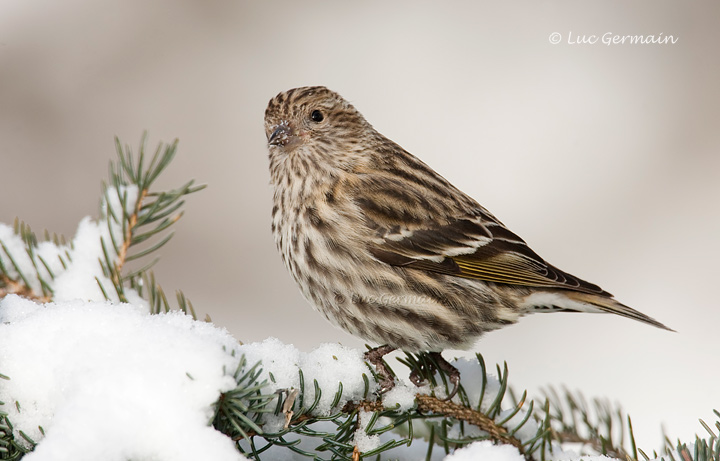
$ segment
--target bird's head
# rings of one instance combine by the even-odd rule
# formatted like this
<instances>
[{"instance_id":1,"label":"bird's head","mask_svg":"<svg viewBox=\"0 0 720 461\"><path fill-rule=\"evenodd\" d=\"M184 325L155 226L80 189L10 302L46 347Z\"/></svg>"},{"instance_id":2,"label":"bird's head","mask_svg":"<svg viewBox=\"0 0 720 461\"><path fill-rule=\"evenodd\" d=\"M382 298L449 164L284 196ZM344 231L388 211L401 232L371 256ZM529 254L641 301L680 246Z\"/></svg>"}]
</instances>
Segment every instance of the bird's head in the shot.
<instances>
[{"instance_id":1,"label":"bird's head","mask_svg":"<svg viewBox=\"0 0 720 461\"><path fill-rule=\"evenodd\" d=\"M330 167L340 167L353 162L354 153L360 148L368 132L372 132L372 128L355 108L338 94L322 86L296 88L280 93L271 99L265 112L265 128L271 160L281 162L290 157L298 157L315 164Z\"/></svg>"}]
</instances>

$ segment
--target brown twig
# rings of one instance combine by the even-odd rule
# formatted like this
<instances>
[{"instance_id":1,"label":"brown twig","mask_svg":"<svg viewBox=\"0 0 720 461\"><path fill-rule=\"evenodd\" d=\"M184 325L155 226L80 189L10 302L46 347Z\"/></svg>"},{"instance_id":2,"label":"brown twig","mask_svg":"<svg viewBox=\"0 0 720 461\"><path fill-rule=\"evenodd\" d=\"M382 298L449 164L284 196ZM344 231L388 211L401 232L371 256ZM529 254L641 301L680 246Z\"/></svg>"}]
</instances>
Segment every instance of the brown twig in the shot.
<instances>
[{"instance_id":1,"label":"brown twig","mask_svg":"<svg viewBox=\"0 0 720 461\"><path fill-rule=\"evenodd\" d=\"M418 403L418 411L424 412L431 412L448 416L467 422L476 426L490 435L492 439L500 442L504 444L509 444L515 446L521 454L525 455L523 444L516 438L510 435L505 428L496 424L493 419L480 412L453 402L443 400L427 395L418 394L415 399Z\"/></svg>"},{"instance_id":2,"label":"brown twig","mask_svg":"<svg viewBox=\"0 0 720 461\"><path fill-rule=\"evenodd\" d=\"M119 275L126 261L127 253L132 242L134 228L137 226L138 218L144 200L149 193L148 189L141 190L135 205L135 208L132 215L130 215L122 244L118 252L118 258L115 264L115 272ZM119 279L112 282L120 283Z\"/></svg>"},{"instance_id":3,"label":"brown twig","mask_svg":"<svg viewBox=\"0 0 720 461\"><path fill-rule=\"evenodd\" d=\"M31 288L17 281L10 279L6 274L0 274L0 299L1 299L10 294L16 294L22 297L42 303L46 303L51 301L51 297L36 294Z\"/></svg>"},{"instance_id":4,"label":"brown twig","mask_svg":"<svg viewBox=\"0 0 720 461\"><path fill-rule=\"evenodd\" d=\"M450 417L467 422L476 426L489 434L491 438L504 444L510 444L514 446L519 450L521 454L525 455L524 448L521 441L510 435L505 428L496 424L493 419L480 412L453 402L437 398L429 395L421 394L416 394L417 411L421 413L432 413ZM359 402L348 402L342 410L348 413L356 409L375 412L379 411L386 410L381 401L363 401Z\"/></svg>"}]
</instances>

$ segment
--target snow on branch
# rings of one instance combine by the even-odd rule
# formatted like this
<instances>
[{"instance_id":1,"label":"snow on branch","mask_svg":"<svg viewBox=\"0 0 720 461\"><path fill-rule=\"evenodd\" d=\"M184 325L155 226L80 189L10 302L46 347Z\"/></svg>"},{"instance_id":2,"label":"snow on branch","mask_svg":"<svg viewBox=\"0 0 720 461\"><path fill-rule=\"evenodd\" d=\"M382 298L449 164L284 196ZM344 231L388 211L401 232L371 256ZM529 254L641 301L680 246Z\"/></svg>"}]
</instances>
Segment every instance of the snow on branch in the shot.
<instances>
[{"instance_id":1,"label":"snow on branch","mask_svg":"<svg viewBox=\"0 0 720 461\"><path fill-rule=\"evenodd\" d=\"M0 402L0 421L0 459L17 459L27 452L28 460L104 460L149 459L170 460L309 459L461 459L520 460L551 460L586 459L602 454L637 460L639 453L611 439L595 421L611 413L624 417L619 411L606 406L607 413L596 413L594 407L579 403L578 394L562 396L578 403L572 412L549 399L539 408L522 397L518 403L509 394L507 368L497 369L497 375L488 374L481 356L452 362L462 370L463 387L453 401L444 400L447 390L441 370L433 376L435 382L419 388L403 378L387 394L377 395L378 382L361 351L326 343L307 354L274 338L243 346L222 329L177 311L151 315L144 308L123 303L71 301L43 305L11 294L0 302ZM717 437L706 424L710 439L699 439L692 445L667 446L660 455L669 460L709 460L718 454ZM414 355L405 357L401 364L429 358Z\"/></svg>"}]
</instances>

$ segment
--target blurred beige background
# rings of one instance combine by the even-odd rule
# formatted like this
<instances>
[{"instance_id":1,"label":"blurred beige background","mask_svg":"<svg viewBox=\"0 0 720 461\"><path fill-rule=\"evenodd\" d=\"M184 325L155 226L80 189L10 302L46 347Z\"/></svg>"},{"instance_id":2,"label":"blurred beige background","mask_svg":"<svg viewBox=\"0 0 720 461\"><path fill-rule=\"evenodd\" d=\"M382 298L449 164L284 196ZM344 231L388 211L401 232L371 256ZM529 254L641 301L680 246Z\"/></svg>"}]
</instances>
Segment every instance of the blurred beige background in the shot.
<instances>
[{"instance_id":1,"label":"blurred beige background","mask_svg":"<svg viewBox=\"0 0 720 461\"><path fill-rule=\"evenodd\" d=\"M246 343L274 336L308 350L322 342L335 341L358 347L363 343L330 326L303 301L276 253L269 228L271 195L262 120L266 102L278 92L295 86L323 84L343 94L378 128L479 200L553 264L603 286L625 302L678 330L676 335L612 316L572 315L533 316L484 338L476 346L489 363L508 361L513 385L534 391L546 384L561 384L618 401L631 413L641 448L658 448L661 422L672 437L704 432L696 418L713 421L711 410L719 407L720 304L715 292L720 254L720 57L717 1L676 2L671 0L502 2L400 3L189 1L0 0L0 221L9 223L18 215L38 231L46 229L72 236L81 217L96 214L101 181L114 154L113 135L136 148L143 130L149 130L149 147L180 137L179 155L159 183L174 187L193 177L210 188L192 197L155 272L166 290L183 289L198 309ZM679 38L675 45L570 44L567 37L609 34L665 34ZM559 45L548 40L555 31L562 35Z\"/></svg>"}]
</instances>

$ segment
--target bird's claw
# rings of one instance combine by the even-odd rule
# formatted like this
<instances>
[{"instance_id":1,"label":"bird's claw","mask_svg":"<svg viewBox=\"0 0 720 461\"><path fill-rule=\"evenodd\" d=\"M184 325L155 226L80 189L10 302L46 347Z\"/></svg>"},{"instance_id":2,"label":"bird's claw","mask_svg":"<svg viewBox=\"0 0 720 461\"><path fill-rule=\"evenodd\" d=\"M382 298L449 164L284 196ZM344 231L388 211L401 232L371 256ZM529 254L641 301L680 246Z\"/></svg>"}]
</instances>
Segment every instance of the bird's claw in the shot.
<instances>
[{"instance_id":1,"label":"bird's claw","mask_svg":"<svg viewBox=\"0 0 720 461\"><path fill-rule=\"evenodd\" d=\"M383 360L383 356L395 350L395 348L387 345L383 345L369 350L364 354L364 358L374 366L377 374L380 378L379 382L380 388L378 391L379 395L387 392L394 388L395 384L394 376Z\"/></svg>"}]
</instances>

